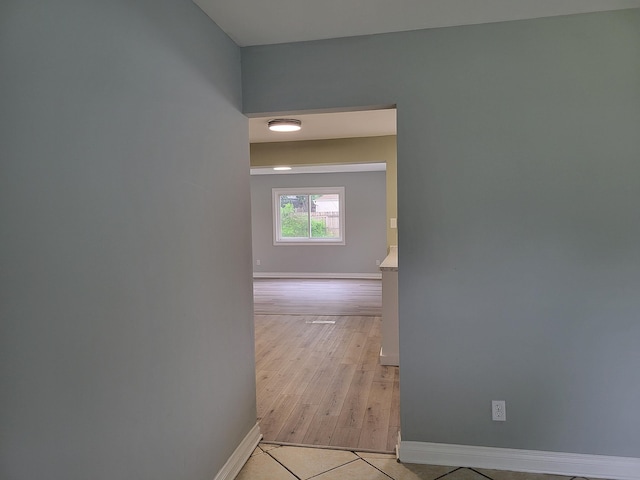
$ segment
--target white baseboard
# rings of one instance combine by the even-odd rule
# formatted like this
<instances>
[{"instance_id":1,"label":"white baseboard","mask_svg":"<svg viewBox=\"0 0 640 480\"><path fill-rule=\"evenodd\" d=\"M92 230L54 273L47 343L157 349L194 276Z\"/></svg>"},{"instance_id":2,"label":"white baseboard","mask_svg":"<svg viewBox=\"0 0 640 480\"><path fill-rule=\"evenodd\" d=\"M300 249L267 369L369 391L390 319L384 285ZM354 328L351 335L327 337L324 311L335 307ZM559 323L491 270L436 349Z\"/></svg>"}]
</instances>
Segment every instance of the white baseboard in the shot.
<instances>
[{"instance_id":1,"label":"white baseboard","mask_svg":"<svg viewBox=\"0 0 640 480\"><path fill-rule=\"evenodd\" d=\"M379 363L380 365L391 366L399 366L399 354L385 354L382 347L381 346L379 357Z\"/></svg>"},{"instance_id":2,"label":"white baseboard","mask_svg":"<svg viewBox=\"0 0 640 480\"><path fill-rule=\"evenodd\" d=\"M400 461L410 463L482 468L523 472L555 474L593 478L603 478L623 480L640 480L640 458L624 457L524 450L474 446L405 441L399 440L398 453Z\"/></svg>"},{"instance_id":3,"label":"white baseboard","mask_svg":"<svg viewBox=\"0 0 640 480\"><path fill-rule=\"evenodd\" d=\"M258 424L256 423L235 450L216 476L214 480L233 480L238 474L255 449L262 437Z\"/></svg>"},{"instance_id":4,"label":"white baseboard","mask_svg":"<svg viewBox=\"0 0 640 480\"><path fill-rule=\"evenodd\" d=\"M382 273L315 273L277 272L253 272L253 278L279 278L286 279L290 278L305 279L382 279Z\"/></svg>"}]
</instances>

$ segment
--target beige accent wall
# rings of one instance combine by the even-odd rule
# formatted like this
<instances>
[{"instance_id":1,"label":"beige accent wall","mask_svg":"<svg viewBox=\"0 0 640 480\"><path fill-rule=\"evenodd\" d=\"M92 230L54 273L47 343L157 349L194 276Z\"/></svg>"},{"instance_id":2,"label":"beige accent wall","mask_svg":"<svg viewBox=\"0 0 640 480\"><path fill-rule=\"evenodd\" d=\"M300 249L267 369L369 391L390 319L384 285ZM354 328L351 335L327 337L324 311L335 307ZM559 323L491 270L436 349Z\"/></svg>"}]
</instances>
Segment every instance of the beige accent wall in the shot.
<instances>
[{"instance_id":1,"label":"beige accent wall","mask_svg":"<svg viewBox=\"0 0 640 480\"><path fill-rule=\"evenodd\" d=\"M258 167L304 165L319 165L386 162L386 189L387 245L397 245L397 229L390 229L390 218L397 218L397 156L396 135L389 136L349 138L341 139L262 143L250 144L250 155L251 167Z\"/></svg>"},{"instance_id":2,"label":"beige accent wall","mask_svg":"<svg viewBox=\"0 0 640 480\"><path fill-rule=\"evenodd\" d=\"M398 246L398 229L390 227L390 219L393 218L397 219L397 152L395 145L396 138L394 135L393 140L394 147L392 155L389 155L389 159L387 160L386 177L386 198L387 220L386 230L387 232L387 247L393 245Z\"/></svg>"}]
</instances>

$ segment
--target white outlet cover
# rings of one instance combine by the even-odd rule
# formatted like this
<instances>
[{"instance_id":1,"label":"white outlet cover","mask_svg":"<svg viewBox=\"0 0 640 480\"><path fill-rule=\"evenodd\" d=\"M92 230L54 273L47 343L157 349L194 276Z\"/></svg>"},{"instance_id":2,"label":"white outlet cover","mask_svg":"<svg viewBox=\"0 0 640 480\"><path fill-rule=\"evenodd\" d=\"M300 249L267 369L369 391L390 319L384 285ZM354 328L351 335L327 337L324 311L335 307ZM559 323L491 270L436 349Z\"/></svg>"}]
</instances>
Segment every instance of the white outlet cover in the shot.
<instances>
[{"instance_id":1,"label":"white outlet cover","mask_svg":"<svg viewBox=\"0 0 640 480\"><path fill-rule=\"evenodd\" d=\"M506 421L506 402L503 400L492 400L492 421Z\"/></svg>"}]
</instances>

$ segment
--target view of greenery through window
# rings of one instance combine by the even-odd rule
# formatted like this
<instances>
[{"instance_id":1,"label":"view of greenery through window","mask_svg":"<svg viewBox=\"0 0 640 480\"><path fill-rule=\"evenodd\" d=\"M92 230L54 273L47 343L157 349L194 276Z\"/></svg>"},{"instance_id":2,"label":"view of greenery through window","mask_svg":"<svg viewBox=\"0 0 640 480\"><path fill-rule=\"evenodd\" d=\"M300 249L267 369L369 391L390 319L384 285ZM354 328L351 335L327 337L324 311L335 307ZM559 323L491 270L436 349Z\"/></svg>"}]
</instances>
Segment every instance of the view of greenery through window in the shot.
<instances>
[{"instance_id":1,"label":"view of greenery through window","mask_svg":"<svg viewBox=\"0 0 640 480\"><path fill-rule=\"evenodd\" d=\"M339 198L337 194L314 194L310 195L280 195L280 238L336 238L340 236L339 227Z\"/></svg>"}]
</instances>

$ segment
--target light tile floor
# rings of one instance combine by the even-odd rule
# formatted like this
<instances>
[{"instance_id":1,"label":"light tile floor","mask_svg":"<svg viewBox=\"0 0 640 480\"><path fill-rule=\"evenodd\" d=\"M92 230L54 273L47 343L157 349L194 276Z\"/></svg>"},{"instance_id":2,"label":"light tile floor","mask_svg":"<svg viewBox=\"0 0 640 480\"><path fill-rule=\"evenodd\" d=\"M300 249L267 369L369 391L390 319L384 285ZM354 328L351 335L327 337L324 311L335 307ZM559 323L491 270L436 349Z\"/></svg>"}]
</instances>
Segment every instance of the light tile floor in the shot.
<instances>
[{"instance_id":1,"label":"light tile floor","mask_svg":"<svg viewBox=\"0 0 640 480\"><path fill-rule=\"evenodd\" d=\"M287 446L262 443L254 451L252 455L236 478L236 480L347 480L474 480L588 480L571 477L480 469L410 464L402 464L396 461L395 455L320 448Z\"/></svg>"}]
</instances>

